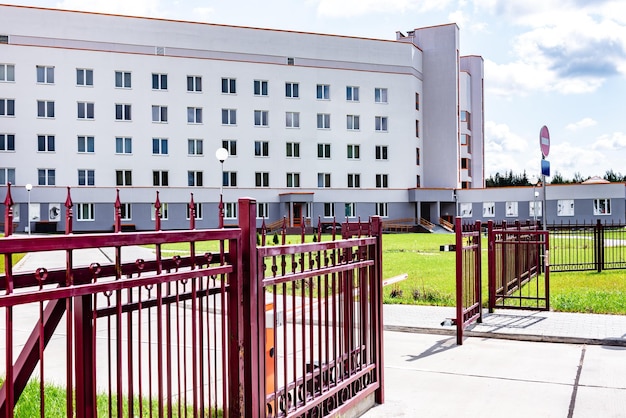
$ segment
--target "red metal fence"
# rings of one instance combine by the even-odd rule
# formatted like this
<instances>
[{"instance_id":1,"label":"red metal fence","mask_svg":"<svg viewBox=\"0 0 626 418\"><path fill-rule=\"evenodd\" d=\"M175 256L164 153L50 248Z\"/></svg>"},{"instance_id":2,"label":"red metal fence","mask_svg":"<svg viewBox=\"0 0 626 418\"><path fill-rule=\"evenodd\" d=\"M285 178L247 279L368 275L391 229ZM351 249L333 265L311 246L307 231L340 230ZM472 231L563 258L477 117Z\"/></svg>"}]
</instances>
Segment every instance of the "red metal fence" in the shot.
<instances>
[{"instance_id":1,"label":"red metal fence","mask_svg":"<svg viewBox=\"0 0 626 418\"><path fill-rule=\"evenodd\" d=\"M457 344L461 345L463 341L463 333L465 328L475 322L482 322L482 299L481 278L482 274L481 265L481 224L479 220L474 224L462 224L462 218L457 217L455 222L456 240L456 310Z\"/></svg>"}]
</instances>

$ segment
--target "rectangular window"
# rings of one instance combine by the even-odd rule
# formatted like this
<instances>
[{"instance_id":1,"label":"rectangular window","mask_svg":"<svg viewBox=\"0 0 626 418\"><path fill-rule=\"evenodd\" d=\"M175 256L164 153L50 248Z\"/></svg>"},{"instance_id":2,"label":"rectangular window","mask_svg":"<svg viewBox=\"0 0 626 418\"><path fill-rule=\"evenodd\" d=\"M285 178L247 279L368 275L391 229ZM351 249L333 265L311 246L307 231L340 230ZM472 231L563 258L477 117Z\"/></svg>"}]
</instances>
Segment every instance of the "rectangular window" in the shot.
<instances>
[{"instance_id":1,"label":"rectangular window","mask_svg":"<svg viewBox=\"0 0 626 418\"><path fill-rule=\"evenodd\" d=\"M375 156L376 160L387 160L388 158L388 147L386 146L376 146L375 149Z\"/></svg>"},{"instance_id":2,"label":"rectangular window","mask_svg":"<svg viewBox=\"0 0 626 418\"><path fill-rule=\"evenodd\" d=\"M345 203L344 208L344 212L346 217L355 217L356 215L356 204L354 203Z\"/></svg>"},{"instance_id":3,"label":"rectangular window","mask_svg":"<svg viewBox=\"0 0 626 418\"><path fill-rule=\"evenodd\" d=\"M203 207L202 203L198 203L194 202L194 206L195 218L199 220L203 218ZM190 219L191 216L190 209L189 205L186 205L186 219Z\"/></svg>"},{"instance_id":4,"label":"rectangular window","mask_svg":"<svg viewBox=\"0 0 626 418\"><path fill-rule=\"evenodd\" d=\"M53 135L38 135L38 151L41 152L54 152L55 150L55 136Z\"/></svg>"},{"instance_id":5,"label":"rectangular window","mask_svg":"<svg viewBox=\"0 0 626 418\"><path fill-rule=\"evenodd\" d=\"M187 91L190 92L201 92L202 90L202 77L200 76L187 76Z\"/></svg>"},{"instance_id":6,"label":"rectangular window","mask_svg":"<svg viewBox=\"0 0 626 418\"><path fill-rule=\"evenodd\" d=\"M13 99L1 99L0 97L0 116L15 116L15 100Z\"/></svg>"},{"instance_id":7,"label":"rectangular window","mask_svg":"<svg viewBox=\"0 0 626 418\"><path fill-rule=\"evenodd\" d=\"M93 70L91 69L85 69L77 68L76 71L76 82L77 86L93 86Z\"/></svg>"},{"instance_id":8,"label":"rectangular window","mask_svg":"<svg viewBox=\"0 0 626 418\"><path fill-rule=\"evenodd\" d=\"M228 155L231 156L236 156L237 154L237 147L236 145L237 141L235 140L222 140L222 147L226 149L228 151Z\"/></svg>"},{"instance_id":9,"label":"rectangular window","mask_svg":"<svg viewBox=\"0 0 626 418\"><path fill-rule=\"evenodd\" d=\"M296 83L289 82L285 84L285 96L289 98L298 98L299 96L299 85L300 84Z\"/></svg>"},{"instance_id":10,"label":"rectangular window","mask_svg":"<svg viewBox=\"0 0 626 418\"><path fill-rule=\"evenodd\" d=\"M300 113L298 112L286 112L286 127L289 128L298 128L300 127L299 122L299 117Z\"/></svg>"},{"instance_id":11,"label":"rectangular window","mask_svg":"<svg viewBox=\"0 0 626 418\"><path fill-rule=\"evenodd\" d=\"M316 98L319 100L329 100L330 98L330 86L328 85L323 84L319 84L317 85L316 94Z\"/></svg>"},{"instance_id":12,"label":"rectangular window","mask_svg":"<svg viewBox=\"0 0 626 418\"><path fill-rule=\"evenodd\" d=\"M331 186L331 174L329 173L318 173L318 187L321 188L330 188Z\"/></svg>"},{"instance_id":13,"label":"rectangular window","mask_svg":"<svg viewBox=\"0 0 626 418\"><path fill-rule=\"evenodd\" d=\"M269 122L268 121L268 114L269 112L265 110L255 110L254 113L254 125L257 126L268 126Z\"/></svg>"},{"instance_id":14,"label":"rectangular window","mask_svg":"<svg viewBox=\"0 0 626 418\"><path fill-rule=\"evenodd\" d=\"M461 161L461 168L464 169L468 169L469 165L469 162L467 158L462 158Z\"/></svg>"},{"instance_id":15,"label":"rectangular window","mask_svg":"<svg viewBox=\"0 0 626 418\"><path fill-rule=\"evenodd\" d=\"M347 177L347 187L350 188L360 188L360 174L348 174Z\"/></svg>"},{"instance_id":16,"label":"rectangular window","mask_svg":"<svg viewBox=\"0 0 626 418\"><path fill-rule=\"evenodd\" d=\"M256 203L257 211L257 218L262 219L269 218L269 203L262 203L258 202Z\"/></svg>"},{"instance_id":17,"label":"rectangular window","mask_svg":"<svg viewBox=\"0 0 626 418\"><path fill-rule=\"evenodd\" d=\"M255 141L254 146L254 155L257 156L268 157L269 155L269 142L267 141Z\"/></svg>"},{"instance_id":18,"label":"rectangular window","mask_svg":"<svg viewBox=\"0 0 626 418\"><path fill-rule=\"evenodd\" d=\"M116 185L119 186L131 186L132 184L132 171L128 170L116 170Z\"/></svg>"},{"instance_id":19,"label":"rectangular window","mask_svg":"<svg viewBox=\"0 0 626 418\"><path fill-rule=\"evenodd\" d=\"M268 96L268 81L260 80L254 80L254 95L257 96Z\"/></svg>"},{"instance_id":20,"label":"rectangular window","mask_svg":"<svg viewBox=\"0 0 626 418\"><path fill-rule=\"evenodd\" d=\"M416 148L416 165L419 166L421 162L420 159L420 148Z\"/></svg>"},{"instance_id":21,"label":"rectangular window","mask_svg":"<svg viewBox=\"0 0 626 418\"><path fill-rule=\"evenodd\" d=\"M376 174L376 188L387 188L388 186L388 175L386 174Z\"/></svg>"},{"instance_id":22,"label":"rectangular window","mask_svg":"<svg viewBox=\"0 0 626 418\"><path fill-rule=\"evenodd\" d=\"M599 199L594 199L594 215L610 215L611 213L611 199L603 198Z\"/></svg>"},{"instance_id":23,"label":"rectangular window","mask_svg":"<svg viewBox=\"0 0 626 418\"><path fill-rule=\"evenodd\" d=\"M300 156L300 145L299 143L291 142L287 142L286 145L286 157L291 158L299 158Z\"/></svg>"},{"instance_id":24,"label":"rectangular window","mask_svg":"<svg viewBox=\"0 0 626 418\"><path fill-rule=\"evenodd\" d=\"M153 155L168 155L168 139L166 138L152 138L152 151Z\"/></svg>"},{"instance_id":25,"label":"rectangular window","mask_svg":"<svg viewBox=\"0 0 626 418\"><path fill-rule=\"evenodd\" d=\"M346 100L349 101L359 101L359 87L353 86L347 86L346 89Z\"/></svg>"},{"instance_id":26,"label":"rectangular window","mask_svg":"<svg viewBox=\"0 0 626 418\"><path fill-rule=\"evenodd\" d=\"M332 157L330 153L331 149L331 145L329 144L317 144L317 154L318 158L328 159Z\"/></svg>"},{"instance_id":27,"label":"rectangular window","mask_svg":"<svg viewBox=\"0 0 626 418\"><path fill-rule=\"evenodd\" d=\"M77 118L80 119L84 119L93 120L95 115L95 104L90 102L77 102Z\"/></svg>"},{"instance_id":28,"label":"rectangular window","mask_svg":"<svg viewBox=\"0 0 626 418\"><path fill-rule=\"evenodd\" d=\"M56 172L55 169L38 169L38 185L54 185L56 184L55 180L55 176Z\"/></svg>"},{"instance_id":29,"label":"rectangular window","mask_svg":"<svg viewBox=\"0 0 626 418\"><path fill-rule=\"evenodd\" d=\"M37 78L37 83L52 84L54 84L54 67L48 66L36 66Z\"/></svg>"},{"instance_id":30,"label":"rectangular window","mask_svg":"<svg viewBox=\"0 0 626 418\"><path fill-rule=\"evenodd\" d=\"M223 174L222 185L225 187L236 187L237 185L237 172L224 171Z\"/></svg>"},{"instance_id":31,"label":"rectangular window","mask_svg":"<svg viewBox=\"0 0 626 418\"><path fill-rule=\"evenodd\" d=\"M131 72L115 71L115 87L118 88L131 88Z\"/></svg>"},{"instance_id":32,"label":"rectangular window","mask_svg":"<svg viewBox=\"0 0 626 418\"><path fill-rule=\"evenodd\" d=\"M360 128L360 123L359 125L360 117L357 115L347 115L347 129L350 130L359 130Z\"/></svg>"},{"instance_id":33,"label":"rectangular window","mask_svg":"<svg viewBox=\"0 0 626 418\"><path fill-rule=\"evenodd\" d=\"M419 120L416 120L415 123L415 132L416 138L418 138L420 137Z\"/></svg>"},{"instance_id":34,"label":"rectangular window","mask_svg":"<svg viewBox=\"0 0 626 418\"><path fill-rule=\"evenodd\" d=\"M333 203L324 203L324 217L329 218L334 218L335 216L335 204Z\"/></svg>"},{"instance_id":35,"label":"rectangular window","mask_svg":"<svg viewBox=\"0 0 626 418\"><path fill-rule=\"evenodd\" d=\"M471 136L467 134L461 134L461 145L467 146L467 152L470 153L471 153Z\"/></svg>"},{"instance_id":36,"label":"rectangular window","mask_svg":"<svg viewBox=\"0 0 626 418\"><path fill-rule=\"evenodd\" d=\"M383 217L388 217L388 203L376 203L376 210L375 214L378 216Z\"/></svg>"},{"instance_id":37,"label":"rectangular window","mask_svg":"<svg viewBox=\"0 0 626 418\"><path fill-rule=\"evenodd\" d=\"M131 154L132 152L132 138L128 137L116 137L115 140L116 150L116 154Z\"/></svg>"},{"instance_id":38,"label":"rectangular window","mask_svg":"<svg viewBox=\"0 0 626 418\"><path fill-rule=\"evenodd\" d=\"M188 171L188 186L193 187L202 187L203 185L203 172L201 171Z\"/></svg>"},{"instance_id":39,"label":"rectangular window","mask_svg":"<svg viewBox=\"0 0 626 418\"><path fill-rule=\"evenodd\" d=\"M236 125L237 121L236 114L236 109L223 109L221 110L222 114L222 125Z\"/></svg>"},{"instance_id":40,"label":"rectangular window","mask_svg":"<svg viewBox=\"0 0 626 418\"><path fill-rule=\"evenodd\" d=\"M375 103L388 103L388 99L387 88L375 88Z\"/></svg>"},{"instance_id":41,"label":"rectangular window","mask_svg":"<svg viewBox=\"0 0 626 418\"><path fill-rule=\"evenodd\" d=\"M95 184L95 170L91 170L79 169L78 172L78 185L81 186L94 186Z\"/></svg>"},{"instance_id":42,"label":"rectangular window","mask_svg":"<svg viewBox=\"0 0 626 418\"><path fill-rule=\"evenodd\" d=\"M236 92L236 79L230 78L222 78L222 85L221 89L222 93L229 94L235 94Z\"/></svg>"},{"instance_id":43,"label":"rectangular window","mask_svg":"<svg viewBox=\"0 0 626 418\"><path fill-rule=\"evenodd\" d=\"M203 119L202 118L202 108L192 107L187 107L187 122L191 124L201 124Z\"/></svg>"},{"instance_id":44,"label":"rectangular window","mask_svg":"<svg viewBox=\"0 0 626 418\"><path fill-rule=\"evenodd\" d=\"M94 203L78 203L76 206L76 217L77 221L95 221L95 207Z\"/></svg>"},{"instance_id":45,"label":"rectangular window","mask_svg":"<svg viewBox=\"0 0 626 418\"><path fill-rule=\"evenodd\" d=\"M132 207L131 203L121 203L120 206L120 217L122 221L128 221L132 219L132 213L131 209Z\"/></svg>"},{"instance_id":46,"label":"rectangular window","mask_svg":"<svg viewBox=\"0 0 626 418\"><path fill-rule=\"evenodd\" d=\"M15 184L15 169L13 168L0 168L0 185L6 185L10 182L11 184Z\"/></svg>"},{"instance_id":47,"label":"rectangular window","mask_svg":"<svg viewBox=\"0 0 626 418\"><path fill-rule=\"evenodd\" d=\"M131 109L131 105L129 104L115 104L115 119L119 121L130 121L132 120Z\"/></svg>"},{"instance_id":48,"label":"rectangular window","mask_svg":"<svg viewBox=\"0 0 626 418\"><path fill-rule=\"evenodd\" d=\"M15 80L15 66L12 64L0 64L0 82L14 82Z\"/></svg>"},{"instance_id":49,"label":"rectangular window","mask_svg":"<svg viewBox=\"0 0 626 418\"><path fill-rule=\"evenodd\" d=\"M0 151L15 151L15 135L13 134L0 134Z\"/></svg>"},{"instance_id":50,"label":"rectangular window","mask_svg":"<svg viewBox=\"0 0 626 418\"><path fill-rule=\"evenodd\" d=\"M375 119L375 130L381 132L387 132L388 130L388 118L385 116L376 116Z\"/></svg>"},{"instance_id":51,"label":"rectangular window","mask_svg":"<svg viewBox=\"0 0 626 418\"><path fill-rule=\"evenodd\" d=\"M466 123L467 123L467 129L470 130L471 130L471 116L470 112L466 111L461 111L461 122Z\"/></svg>"},{"instance_id":52,"label":"rectangular window","mask_svg":"<svg viewBox=\"0 0 626 418\"><path fill-rule=\"evenodd\" d=\"M168 106L152 105L152 122L165 123L169 122L168 121Z\"/></svg>"},{"instance_id":53,"label":"rectangular window","mask_svg":"<svg viewBox=\"0 0 626 418\"><path fill-rule=\"evenodd\" d=\"M421 177L420 175L416 175L416 187L419 188L421 187Z\"/></svg>"},{"instance_id":54,"label":"rectangular window","mask_svg":"<svg viewBox=\"0 0 626 418\"><path fill-rule=\"evenodd\" d=\"M192 138L188 139L188 155L203 155L203 140L201 139L190 139Z\"/></svg>"},{"instance_id":55,"label":"rectangular window","mask_svg":"<svg viewBox=\"0 0 626 418\"><path fill-rule=\"evenodd\" d=\"M256 172L255 175L255 186L258 187L269 187L269 172Z\"/></svg>"},{"instance_id":56,"label":"rectangular window","mask_svg":"<svg viewBox=\"0 0 626 418\"><path fill-rule=\"evenodd\" d=\"M53 101L39 101L38 99L37 104L37 116L43 118L54 118L55 116L55 102Z\"/></svg>"},{"instance_id":57,"label":"rectangular window","mask_svg":"<svg viewBox=\"0 0 626 418\"><path fill-rule=\"evenodd\" d=\"M322 114L318 113L317 116L317 129L330 129L330 114Z\"/></svg>"},{"instance_id":58,"label":"rectangular window","mask_svg":"<svg viewBox=\"0 0 626 418\"><path fill-rule=\"evenodd\" d=\"M237 203L235 202L227 202L225 203L224 204L224 218L227 219L237 219Z\"/></svg>"},{"instance_id":59,"label":"rectangular window","mask_svg":"<svg viewBox=\"0 0 626 418\"><path fill-rule=\"evenodd\" d=\"M419 93L415 93L415 109L418 110L419 110L420 106L420 97Z\"/></svg>"},{"instance_id":60,"label":"rectangular window","mask_svg":"<svg viewBox=\"0 0 626 418\"><path fill-rule=\"evenodd\" d=\"M95 151L95 138L92 136L78 136L77 139L77 148L79 153L94 153Z\"/></svg>"},{"instance_id":61,"label":"rectangular window","mask_svg":"<svg viewBox=\"0 0 626 418\"><path fill-rule=\"evenodd\" d=\"M167 220L169 215L169 208L168 203L161 203L160 212L160 219L165 220ZM151 212L151 220L155 220L156 218L156 209L152 203Z\"/></svg>"},{"instance_id":62,"label":"rectangular window","mask_svg":"<svg viewBox=\"0 0 626 418\"><path fill-rule=\"evenodd\" d=\"M168 78L167 74L163 74L153 73L152 76L152 89L155 90L167 90L168 88L167 84Z\"/></svg>"},{"instance_id":63,"label":"rectangular window","mask_svg":"<svg viewBox=\"0 0 626 418\"><path fill-rule=\"evenodd\" d=\"M483 217L490 218L495 217L495 202L483 202Z\"/></svg>"},{"instance_id":64,"label":"rectangular window","mask_svg":"<svg viewBox=\"0 0 626 418\"><path fill-rule=\"evenodd\" d=\"M300 186L300 173L287 173L286 176L286 187L291 188L299 188Z\"/></svg>"},{"instance_id":65,"label":"rectangular window","mask_svg":"<svg viewBox=\"0 0 626 418\"><path fill-rule=\"evenodd\" d=\"M360 159L360 145L348 144L347 147L347 158L350 159Z\"/></svg>"},{"instance_id":66,"label":"rectangular window","mask_svg":"<svg viewBox=\"0 0 626 418\"><path fill-rule=\"evenodd\" d=\"M168 171L157 170L153 170L152 174L153 176L153 186L169 186L169 175Z\"/></svg>"}]
</instances>

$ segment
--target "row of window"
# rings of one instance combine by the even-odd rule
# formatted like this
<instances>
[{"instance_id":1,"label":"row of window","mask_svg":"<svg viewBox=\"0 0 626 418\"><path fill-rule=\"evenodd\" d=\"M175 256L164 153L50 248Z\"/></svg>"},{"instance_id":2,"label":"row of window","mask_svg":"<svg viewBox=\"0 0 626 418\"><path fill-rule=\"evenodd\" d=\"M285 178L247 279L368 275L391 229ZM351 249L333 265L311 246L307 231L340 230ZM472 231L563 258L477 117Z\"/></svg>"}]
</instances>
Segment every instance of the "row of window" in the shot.
<instances>
[{"instance_id":1,"label":"row of window","mask_svg":"<svg viewBox=\"0 0 626 418\"><path fill-rule=\"evenodd\" d=\"M593 214L596 216L607 215L611 215L611 199L605 198L597 198L593 200ZM561 199L557 201L557 216L575 216L575 210L574 212L575 203L573 199ZM505 204L505 217L518 217L519 210L519 202L515 201L507 201ZM494 218L496 215L496 207L495 202L483 202L482 207L482 216L485 218ZM529 201L529 215L535 217L542 217L542 201ZM460 203L460 215L463 217L473 217L473 203Z\"/></svg>"}]
</instances>

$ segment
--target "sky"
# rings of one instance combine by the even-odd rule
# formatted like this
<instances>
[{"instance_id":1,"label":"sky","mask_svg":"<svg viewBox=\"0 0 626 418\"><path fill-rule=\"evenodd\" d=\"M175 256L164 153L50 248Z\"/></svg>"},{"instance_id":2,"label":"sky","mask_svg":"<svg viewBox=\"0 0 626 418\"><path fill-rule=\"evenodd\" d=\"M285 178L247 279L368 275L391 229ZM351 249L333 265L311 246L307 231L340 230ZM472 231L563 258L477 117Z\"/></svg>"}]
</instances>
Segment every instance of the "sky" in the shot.
<instances>
[{"instance_id":1,"label":"sky","mask_svg":"<svg viewBox=\"0 0 626 418\"><path fill-rule=\"evenodd\" d=\"M461 55L479 55L484 58L485 80L485 176L511 171L515 173L540 174L539 131L544 124L549 129L551 142L549 157L552 175L557 172L570 179L577 173L584 177L603 176L610 169L626 176L626 1L622 0L241 0L234 1L213 0L29 0L7 2L14 4L183 20L395 40L396 31L406 32L416 28L455 22L460 28Z\"/></svg>"}]
</instances>

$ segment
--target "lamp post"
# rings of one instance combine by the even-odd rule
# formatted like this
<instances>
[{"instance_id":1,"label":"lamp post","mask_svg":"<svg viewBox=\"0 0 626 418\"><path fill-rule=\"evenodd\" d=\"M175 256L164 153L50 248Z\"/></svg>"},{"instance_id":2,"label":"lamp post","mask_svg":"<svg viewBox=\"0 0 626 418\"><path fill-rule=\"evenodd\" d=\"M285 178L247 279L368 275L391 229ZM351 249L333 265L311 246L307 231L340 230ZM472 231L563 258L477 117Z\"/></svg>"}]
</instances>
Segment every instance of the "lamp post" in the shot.
<instances>
[{"instance_id":1,"label":"lamp post","mask_svg":"<svg viewBox=\"0 0 626 418\"><path fill-rule=\"evenodd\" d=\"M536 185L537 185L539 181L539 177L535 175L531 175L530 181L533 187L533 217L534 223L536 226L537 220L537 198L539 194L536 190Z\"/></svg>"},{"instance_id":2,"label":"lamp post","mask_svg":"<svg viewBox=\"0 0 626 418\"><path fill-rule=\"evenodd\" d=\"M31 202L30 193L33 187L33 185L29 183L25 185L25 189L27 190L28 194L28 201L27 216L28 234L30 237L31 233L31 221L30 210Z\"/></svg>"},{"instance_id":3,"label":"lamp post","mask_svg":"<svg viewBox=\"0 0 626 418\"><path fill-rule=\"evenodd\" d=\"M216 159L220 162L221 166L220 192L220 197L218 209L219 211L219 222L218 227L223 229L224 223L224 216L223 193L223 186L224 180L223 173L224 175L223 165L224 161L228 158L229 154L227 149L223 148L218 148L215 153Z\"/></svg>"}]
</instances>

